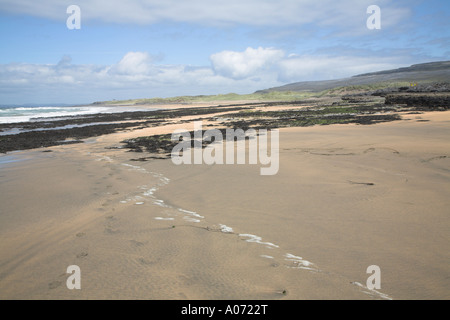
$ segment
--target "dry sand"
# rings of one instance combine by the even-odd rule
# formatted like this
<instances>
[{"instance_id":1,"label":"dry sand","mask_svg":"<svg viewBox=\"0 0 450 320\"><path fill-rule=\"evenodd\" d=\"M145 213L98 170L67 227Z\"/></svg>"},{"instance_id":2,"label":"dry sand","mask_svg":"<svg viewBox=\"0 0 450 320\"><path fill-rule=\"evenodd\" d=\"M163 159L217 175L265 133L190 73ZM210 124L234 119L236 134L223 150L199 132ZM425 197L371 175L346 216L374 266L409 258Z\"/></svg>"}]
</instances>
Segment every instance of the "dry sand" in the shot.
<instances>
[{"instance_id":1,"label":"dry sand","mask_svg":"<svg viewBox=\"0 0 450 320\"><path fill-rule=\"evenodd\" d=\"M106 147L118 146L123 139L161 132L171 132L177 125L166 128L151 128L88 139L84 144L53 147L49 153L41 149L13 153L0 160L17 159L22 161L1 164L0 172L0 299L450 299L449 257L450 125L450 111L409 116L406 120L368 126L341 125L280 129L280 170L276 176L260 176L260 165L174 165L171 160L129 161L140 155ZM381 270L381 290L371 292L365 287L369 265L378 265ZM78 265L81 270L81 290L69 290L66 286L68 265Z\"/></svg>"}]
</instances>

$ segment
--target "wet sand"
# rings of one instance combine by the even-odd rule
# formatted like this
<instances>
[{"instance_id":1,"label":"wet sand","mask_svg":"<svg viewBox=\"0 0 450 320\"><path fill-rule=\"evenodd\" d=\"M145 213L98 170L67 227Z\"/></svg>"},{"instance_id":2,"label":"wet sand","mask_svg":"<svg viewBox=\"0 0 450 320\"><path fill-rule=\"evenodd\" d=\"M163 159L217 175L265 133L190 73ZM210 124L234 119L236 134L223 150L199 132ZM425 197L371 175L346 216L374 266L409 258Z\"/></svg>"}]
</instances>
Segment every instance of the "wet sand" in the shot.
<instances>
[{"instance_id":1,"label":"wet sand","mask_svg":"<svg viewBox=\"0 0 450 320\"><path fill-rule=\"evenodd\" d=\"M450 293L448 244L450 221L448 215L450 183L450 111L405 116L410 119L366 126L356 125L336 125L280 129L280 169L276 176L260 176L260 165L174 165L171 160L129 161L137 155L122 149L109 149L127 138L171 132L178 126L189 129L187 123L111 134L89 139L83 144L57 146L12 153L25 160L3 164L0 170L0 299L449 299ZM381 272L381 289L373 292L365 288L369 265L379 265ZM81 270L81 290L69 290L66 286L68 265L78 265Z\"/></svg>"}]
</instances>

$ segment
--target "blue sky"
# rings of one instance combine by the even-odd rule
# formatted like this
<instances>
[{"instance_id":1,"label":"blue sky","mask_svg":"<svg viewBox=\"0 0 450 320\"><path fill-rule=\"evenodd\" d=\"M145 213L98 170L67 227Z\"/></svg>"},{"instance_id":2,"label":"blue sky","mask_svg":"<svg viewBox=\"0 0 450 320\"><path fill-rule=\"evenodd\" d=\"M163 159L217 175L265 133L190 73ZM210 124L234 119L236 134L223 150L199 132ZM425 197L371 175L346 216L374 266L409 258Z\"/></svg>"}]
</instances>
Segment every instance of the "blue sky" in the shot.
<instances>
[{"instance_id":1,"label":"blue sky","mask_svg":"<svg viewBox=\"0 0 450 320\"><path fill-rule=\"evenodd\" d=\"M103 0L0 0L0 37L2 45L0 52L0 104L51 103L87 103L102 100L227 93L250 93L257 90L299 81L336 79L362 73L406 66L417 63L445 60L450 58L450 1L444 0L421 1L417 0L280 0L276 1L260 0L131 0L127 1ZM366 22L370 15L366 12L368 5L378 5L381 10L381 30L368 30ZM66 11L68 5L77 5L80 9L81 29L69 30L65 23L70 16Z\"/></svg>"}]
</instances>

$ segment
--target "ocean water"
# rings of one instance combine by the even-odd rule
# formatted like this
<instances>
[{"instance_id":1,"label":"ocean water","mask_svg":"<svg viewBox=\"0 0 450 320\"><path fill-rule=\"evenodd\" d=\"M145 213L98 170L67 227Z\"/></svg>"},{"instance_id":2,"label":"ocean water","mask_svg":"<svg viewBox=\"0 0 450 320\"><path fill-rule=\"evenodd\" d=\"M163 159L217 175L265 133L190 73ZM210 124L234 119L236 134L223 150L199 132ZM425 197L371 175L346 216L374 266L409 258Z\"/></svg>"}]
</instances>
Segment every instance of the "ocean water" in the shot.
<instances>
[{"instance_id":1,"label":"ocean water","mask_svg":"<svg viewBox=\"0 0 450 320\"><path fill-rule=\"evenodd\" d=\"M119 112L118 108L103 106L38 106L34 107L12 106L0 106L0 123L15 123L42 120L42 118L46 118L50 121L50 118L58 118L66 116L89 115L87 114L106 113ZM127 110L121 109L122 112Z\"/></svg>"}]
</instances>

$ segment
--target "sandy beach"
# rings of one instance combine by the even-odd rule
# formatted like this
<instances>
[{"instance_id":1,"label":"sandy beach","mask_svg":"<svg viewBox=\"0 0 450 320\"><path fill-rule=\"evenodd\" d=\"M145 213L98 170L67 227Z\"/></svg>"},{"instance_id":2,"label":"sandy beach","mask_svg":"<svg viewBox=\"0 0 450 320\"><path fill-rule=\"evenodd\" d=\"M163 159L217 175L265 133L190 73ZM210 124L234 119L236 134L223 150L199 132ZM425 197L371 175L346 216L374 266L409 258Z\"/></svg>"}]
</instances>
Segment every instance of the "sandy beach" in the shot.
<instances>
[{"instance_id":1,"label":"sandy beach","mask_svg":"<svg viewBox=\"0 0 450 320\"><path fill-rule=\"evenodd\" d=\"M124 139L170 132L177 128L189 128L191 124L186 122L120 132L87 139L84 143L14 152L0 158L0 299L339 299L450 299L449 211L450 171L450 111L405 115L402 120L370 125L343 124L280 129L279 172L272 176L260 176L260 165L176 165L169 159L134 160L140 156L118 147ZM366 289L367 266L378 265L381 271L381 288L377 290ZM66 268L75 264L81 269L81 290L68 290Z\"/></svg>"}]
</instances>

